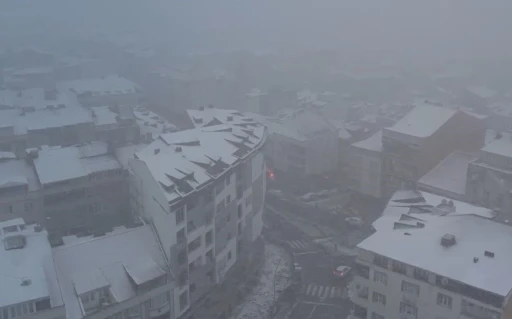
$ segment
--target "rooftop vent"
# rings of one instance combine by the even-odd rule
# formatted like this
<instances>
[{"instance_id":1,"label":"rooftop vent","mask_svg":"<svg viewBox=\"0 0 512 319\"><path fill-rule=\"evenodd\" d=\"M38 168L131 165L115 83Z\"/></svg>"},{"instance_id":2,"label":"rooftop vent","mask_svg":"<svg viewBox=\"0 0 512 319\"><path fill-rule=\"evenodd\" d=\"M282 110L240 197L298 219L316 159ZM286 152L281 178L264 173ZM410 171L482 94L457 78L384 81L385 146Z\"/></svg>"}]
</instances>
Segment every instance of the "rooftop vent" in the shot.
<instances>
[{"instance_id":1,"label":"rooftop vent","mask_svg":"<svg viewBox=\"0 0 512 319\"><path fill-rule=\"evenodd\" d=\"M494 258L495 254L494 252L486 251L484 252L484 256L492 258Z\"/></svg>"},{"instance_id":2,"label":"rooftop vent","mask_svg":"<svg viewBox=\"0 0 512 319\"><path fill-rule=\"evenodd\" d=\"M194 118L194 122L197 123L203 123L203 119L201 118Z\"/></svg>"},{"instance_id":3,"label":"rooftop vent","mask_svg":"<svg viewBox=\"0 0 512 319\"><path fill-rule=\"evenodd\" d=\"M208 107L208 108L213 109L214 107L214 105L213 104L209 104Z\"/></svg>"},{"instance_id":4,"label":"rooftop vent","mask_svg":"<svg viewBox=\"0 0 512 319\"><path fill-rule=\"evenodd\" d=\"M41 225L37 225L34 227L34 231L36 232L40 232L44 229L43 228Z\"/></svg>"},{"instance_id":5,"label":"rooftop vent","mask_svg":"<svg viewBox=\"0 0 512 319\"><path fill-rule=\"evenodd\" d=\"M199 109L200 111L204 111L206 109L204 108L206 107L203 106L199 107Z\"/></svg>"},{"instance_id":6,"label":"rooftop vent","mask_svg":"<svg viewBox=\"0 0 512 319\"><path fill-rule=\"evenodd\" d=\"M456 244L456 239L454 235L450 234L444 234L441 240L441 245L445 247L450 247Z\"/></svg>"},{"instance_id":7,"label":"rooftop vent","mask_svg":"<svg viewBox=\"0 0 512 319\"><path fill-rule=\"evenodd\" d=\"M26 243L26 240L25 236L21 235L12 235L14 236L9 236L4 238L4 244L5 250L21 249L25 247Z\"/></svg>"},{"instance_id":8,"label":"rooftop vent","mask_svg":"<svg viewBox=\"0 0 512 319\"><path fill-rule=\"evenodd\" d=\"M159 154L160 150L161 149L158 148L154 149L154 154L156 154L154 155Z\"/></svg>"},{"instance_id":9,"label":"rooftop vent","mask_svg":"<svg viewBox=\"0 0 512 319\"><path fill-rule=\"evenodd\" d=\"M31 280L29 279L23 279L21 283L21 286L29 286L31 284Z\"/></svg>"},{"instance_id":10,"label":"rooftop vent","mask_svg":"<svg viewBox=\"0 0 512 319\"><path fill-rule=\"evenodd\" d=\"M233 116L227 116L227 121L233 121Z\"/></svg>"},{"instance_id":11,"label":"rooftop vent","mask_svg":"<svg viewBox=\"0 0 512 319\"><path fill-rule=\"evenodd\" d=\"M175 151L178 152L182 152L182 148L183 147L179 146L175 148Z\"/></svg>"},{"instance_id":12,"label":"rooftop vent","mask_svg":"<svg viewBox=\"0 0 512 319\"><path fill-rule=\"evenodd\" d=\"M480 260L479 259L478 257L474 257L473 260L474 263L476 263Z\"/></svg>"}]
</instances>

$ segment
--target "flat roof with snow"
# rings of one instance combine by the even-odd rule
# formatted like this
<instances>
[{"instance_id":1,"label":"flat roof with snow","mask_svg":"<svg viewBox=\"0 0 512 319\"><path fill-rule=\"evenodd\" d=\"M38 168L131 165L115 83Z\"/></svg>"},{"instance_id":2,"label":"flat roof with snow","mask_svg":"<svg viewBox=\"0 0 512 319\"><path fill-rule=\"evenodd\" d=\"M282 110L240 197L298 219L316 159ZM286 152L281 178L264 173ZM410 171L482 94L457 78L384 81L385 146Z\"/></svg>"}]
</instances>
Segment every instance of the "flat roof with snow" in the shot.
<instances>
[{"instance_id":1,"label":"flat roof with snow","mask_svg":"<svg viewBox=\"0 0 512 319\"><path fill-rule=\"evenodd\" d=\"M47 95L48 90L40 88L29 88L31 89L15 90L0 90L0 105L4 108L26 108L43 109L51 107L58 108L73 107L77 107L80 105L75 94L73 92L60 90L48 91L54 95Z\"/></svg>"},{"instance_id":2,"label":"flat roof with snow","mask_svg":"<svg viewBox=\"0 0 512 319\"><path fill-rule=\"evenodd\" d=\"M489 153L500 155L505 157L512 158L512 133L507 132L503 132L501 138L496 138L485 145L482 149L482 151Z\"/></svg>"},{"instance_id":3,"label":"flat roof with snow","mask_svg":"<svg viewBox=\"0 0 512 319\"><path fill-rule=\"evenodd\" d=\"M424 175L417 183L430 189L428 190L434 189L449 192L461 196L465 194L468 164L478 158L476 155L460 151L456 151L448 156L435 167Z\"/></svg>"},{"instance_id":4,"label":"flat roof with snow","mask_svg":"<svg viewBox=\"0 0 512 319\"><path fill-rule=\"evenodd\" d=\"M12 305L34 300L49 298L52 307L62 306L62 297L57 289L57 280L51 251L51 247L47 238L47 233L45 230L35 231L35 225L26 225L22 218L0 222L0 239L2 243L0 247L0 280L1 284L0 295L0 308L6 306ZM17 247L7 250L7 242L11 236L19 236L24 239Z\"/></svg>"},{"instance_id":5,"label":"flat roof with snow","mask_svg":"<svg viewBox=\"0 0 512 319\"><path fill-rule=\"evenodd\" d=\"M65 239L66 245L54 248L53 253L60 286L66 307L66 319L79 319L84 317L76 292L85 293L92 290L103 288L109 288L117 304L137 296L137 292L132 282L140 281L165 275L166 262L154 233L149 225L128 229L124 227L115 228L113 232L99 237L85 237L74 240ZM135 273L136 277L132 278L127 268Z\"/></svg>"},{"instance_id":6,"label":"flat roof with snow","mask_svg":"<svg viewBox=\"0 0 512 319\"><path fill-rule=\"evenodd\" d=\"M102 142L94 142L85 145L68 147L63 148L59 147L50 147L44 148L38 151L38 156L33 160L35 169L40 183L44 185L62 181L84 177L96 173L111 170L121 169L121 166L114 156L108 154L108 148L106 144Z\"/></svg>"},{"instance_id":7,"label":"flat roof with snow","mask_svg":"<svg viewBox=\"0 0 512 319\"><path fill-rule=\"evenodd\" d=\"M131 81L118 75L109 75L109 76L98 78L88 78L66 81L58 82L57 86L60 90L69 91L79 94L90 93L94 96L126 94L136 93L138 89L137 85Z\"/></svg>"},{"instance_id":8,"label":"flat roof with snow","mask_svg":"<svg viewBox=\"0 0 512 319\"><path fill-rule=\"evenodd\" d=\"M171 133L163 134L149 145L135 154L136 158L144 162L156 181L158 181L169 202L176 200L200 188L221 175L228 169L253 152L261 148L266 137L266 128L260 125L248 128L226 125L217 125Z\"/></svg>"},{"instance_id":9,"label":"flat roof with snow","mask_svg":"<svg viewBox=\"0 0 512 319\"><path fill-rule=\"evenodd\" d=\"M449 119L456 114L456 110L425 104L415 107L393 126L389 128L385 128L385 130L421 138L430 136L443 126Z\"/></svg>"},{"instance_id":10,"label":"flat roof with snow","mask_svg":"<svg viewBox=\"0 0 512 319\"><path fill-rule=\"evenodd\" d=\"M354 147L371 151L378 152L382 152L382 129L374 134L370 137L362 141L354 143L351 145Z\"/></svg>"},{"instance_id":11,"label":"flat roof with snow","mask_svg":"<svg viewBox=\"0 0 512 319\"><path fill-rule=\"evenodd\" d=\"M485 210L465 203L454 201L452 209L448 200L442 204L438 202L441 197L423 192L410 192L400 192L393 197L382 216L373 223L376 232L360 243L357 247L428 271L447 278L502 296L506 296L512 288L512 277L509 272L512 267L512 256L509 252L512 244L512 227L486 218L485 214L476 214ZM451 234L455 236L456 244L450 247L445 247L440 244L442 237L446 234ZM419 196L426 200L422 202L405 203ZM494 253L494 257L485 256L486 251ZM478 258L477 262L472 261L474 257Z\"/></svg>"}]
</instances>

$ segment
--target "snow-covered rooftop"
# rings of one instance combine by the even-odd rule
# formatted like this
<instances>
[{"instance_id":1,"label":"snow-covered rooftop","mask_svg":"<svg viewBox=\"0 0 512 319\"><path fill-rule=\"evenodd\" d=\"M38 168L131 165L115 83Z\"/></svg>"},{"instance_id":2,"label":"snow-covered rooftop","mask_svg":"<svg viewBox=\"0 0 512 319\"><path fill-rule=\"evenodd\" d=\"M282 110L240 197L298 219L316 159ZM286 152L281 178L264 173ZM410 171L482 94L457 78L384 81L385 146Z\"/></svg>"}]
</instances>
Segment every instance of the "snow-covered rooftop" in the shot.
<instances>
[{"instance_id":1,"label":"snow-covered rooftop","mask_svg":"<svg viewBox=\"0 0 512 319\"><path fill-rule=\"evenodd\" d=\"M2 247L0 247L0 280L1 284L0 295L0 308L6 306L39 299L50 298L51 307L62 306L62 297L59 291L56 289L57 285L56 275L51 251L51 247L47 238L47 233L45 230L35 231L35 225L26 225L22 218L0 222L0 238L2 241ZM17 238L24 238L24 244L12 249L6 250L6 242L10 236L21 236Z\"/></svg>"},{"instance_id":2,"label":"snow-covered rooftop","mask_svg":"<svg viewBox=\"0 0 512 319\"><path fill-rule=\"evenodd\" d=\"M246 128L229 125L217 125L171 133L163 134L149 145L135 154L137 158L145 163L156 181L158 181L169 202L176 200L200 188L221 175L240 160L257 150L261 148L266 137L266 129L260 125L256 127Z\"/></svg>"},{"instance_id":3,"label":"snow-covered rooftop","mask_svg":"<svg viewBox=\"0 0 512 319\"><path fill-rule=\"evenodd\" d=\"M60 127L76 125L80 124L93 123L91 112L81 107L75 107L77 108L44 109L31 112L25 112L18 109L0 110L0 128L12 128L12 135L24 135L29 131Z\"/></svg>"},{"instance_id":4,"label":"snow-covered rooftop","mask_svg":"<svg viewBox=\"0 0 512 319\"><path fill-rule=\"evenodd\" d=\"M229 109L221 109L206 107L208 108L194 109L190 109L186 111L191 121L196 128L216 125L223 124L236 125L241 127L254 126L258 126L254 119L247 113L242 113L238 111Z\"/></svg>"},{"instance_id":5,"label":"snow-covered rooftop","mask_svg":"<svg viewBox=\"0 0 512 319\"><path fill-rule=\"evenodd\" d=\"M37 177L33 167L26 161L21 159L9 159L11 160L0 161L0 188L5 188L23 185L27 185L28 191L34 191L39 189L39 185Z\"/></svg>"},{"instance_id":6,"label":"snow-covered rooftop","mask_svg":"<svg viewBox=\"0 0 512 319\"><path fill-rule=\"evenodd\" d=\"M506 296L512 288L512 277L510 271L512 264L512 257L509 252L512 241L512 227L495 222L485 217L493 217L492 211L477 207L453 200L453 207L448 200L439 206L441 197L423 192L403 191L398 193L392 198L382 216L373 223L376 232L360 243L358 247L405 263L501 296ZM451 234L455 236L456 244L450 247L443 247L440 243L442 237L446 234ZM414 198L422 198L426 200L408 204L404 201L414 201ZM496 254L493 258L484 256L485 250ZM474 257L478 258L477 263L473 262Z\"/></svg>"},{"instance_id":7,"label":"snow-covered rooftop","mask_svg":"<svg viewBox=\"0 0 512 319\"><path fill-rule=\"evenodd\" d=\"M141 106L136 106L133 111L137 123L140 128L141 135L144 136L150 135L152 139L156 138L161 134L170 132L177 131L177 127L162 117L150 110L146 108Z\"/></svg>"},{"instance_id":8,"label":"snow-covered rooftop","mask_svg":"<svg viewBox=\"0 0 512 319\"><path fill-rule=\"evenodd\" d=\"M63 148L59 147L50 147L44 148L38 151L38 155L33 161L39 181L43 185L87 176L99 172L121 169L121 166L114 156L108 154L108 148L106 144L102 142L95 142L84 145L68 147Z\"/></svg>"},{"instance_id":9,"label":"snow-covered rooftop","mask_svg":"<svg viewBox=\"0 0 512 319\"><path fill-rule=\"evenodd\" d=\"M127 94L136 93L139 88L135 83L127 79L117 75L110 75L102 78L88 78L66 81L64 81L57 83L57 87L61 90L70 91L79 94L89 93L94 96Z\"/></svg>"},{"instance_id":10,"label":"snow-covered rooftop","mask_svg":"<svg viewBox=\"0 0 512 319\"><path fill-rule=\"evenodd\" d=\"M377 152L382 152L382 130L380 130L368 138L362 141L357 142L352 144L352 146L359 148Z\"/></svg>"},{"instance_id":11,"label":"snow-covered rooftop","mask_svg":"<svg viewBox=\"0 0 512 319\"><path fill-rule=\"evenodd\" d=\"M87 237L74 240L65 240L68 244L53 249L53 253L60 286L66 307L66 319L79 319L84 317L75 289L79 288L80 292L86 292L96 288L108 287L117 303L125 301L136 296L136 291L132 283L128 269L135 269L139 281L148 278L153 278L157 275L165 275L166 262L151 227L148 225L130 229L119 227L112 232L100 237Z\"/></svg>"},{"instance_id":12,"label":"snow-covered rooftop","mask_svg":"<svg viewBox=\"0 0 512 319\"><path fill-rule=\"evenodd\" d=\"M485 145L482 149L482 151L489 153L500 155L506 157L512 158L512 132L501 132L501 138L495 138Z\"/></svg>"},{"instance_id":13,"label":"snow-covered rooftop","mask_svg":"<svg viewBox=\"0 0 512 319\"><path fill-rule=\"evenodd\" d=\"M483 86L469 86L465 88L470 92L476 95L481 98L487 99L488 98L492 98L496 96L497 94L497 92L487 87Z\"/></svg>"},{"instance_id":14,"label":"snow-covered rooftop","mask_svg":"<svg viewBox=\"0 0 512 319\"><path fill-rule=\"evenodd\" d=\"M17 90L0 90L0 108L24 108L26 107L38 109L42 109L52 107L56 108L69 107L75 107L80 106L75 93L69 91L57 90L49 92L41 88L29 88L31 89Z\"/></svg>"},{"instance_id":15,"label":"snow-covered rooftop","mask_svg":"<svg viewBox=\"0 0 512 319\"><path fill-rule=\"evenodd\" d=\"M392 127L385 129L387 130L403 134L421 138L431 136L453 116L456 114L456 110L436 106L428 104L423 104L415 107Z\"/></svg>"},{"instance_id":16,"label":"snow-covered rooftop","mask_svg":"<svg viewBox=\"0 0 512 319\"><path fill-rule=\"evenodd\" d=\"M456 151L448 156L435 167L423 176L418 182L419 186L423 185L426 187L449 192L459 195L464 195L465 191L467 174L467 170L470 162L478 158L476 155L460 151Z\"/></svg>"},{"instance_id":17,"label":"snow-covered rooftop","mask_svg":"<svg viewBox=\"0 0 512 319\"><path fill-rule=\"evenodd\" d=\"M91 109L93 116L94 122L96 126L113 125L117 124L117 117L118 115L114 112L107 106L103 106L99 107L92 107Z\"/></svg>"},{"instance_id":18,"label":"snow-covered rooftop","mask_svg":"<svg viewBox=\"0 0 512 319\"><path fill-rule=\"evenodd\" d=\"M304 109L288 109L283 111L275 117L268 117L257 114L249 113L243 113L252 118L257 122L267 127L269 134L279 134L300 141L304 141L312 139L320 135L328 133L334 133L338 132L337 128L321 115Z\"/></svg>"}]
</instances>

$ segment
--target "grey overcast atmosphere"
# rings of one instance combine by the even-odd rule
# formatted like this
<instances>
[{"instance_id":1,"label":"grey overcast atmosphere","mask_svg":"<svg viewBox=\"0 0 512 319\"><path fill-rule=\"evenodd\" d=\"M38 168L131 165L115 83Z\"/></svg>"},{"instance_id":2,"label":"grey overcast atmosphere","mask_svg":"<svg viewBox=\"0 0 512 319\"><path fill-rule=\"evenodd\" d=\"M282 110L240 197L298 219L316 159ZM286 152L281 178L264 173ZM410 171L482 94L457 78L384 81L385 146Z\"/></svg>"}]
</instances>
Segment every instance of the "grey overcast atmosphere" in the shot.
<instances>
[{"instance_id":1,"label":"grey overcast atmosphere","mask_svg":"<svg viewBox=\"0 0 512 319\"><path fill-rule=\"evenodd\" d=\"M512 0L4 0L0 0L0 319L512 319Z\"/></svg>"}]
</instances>

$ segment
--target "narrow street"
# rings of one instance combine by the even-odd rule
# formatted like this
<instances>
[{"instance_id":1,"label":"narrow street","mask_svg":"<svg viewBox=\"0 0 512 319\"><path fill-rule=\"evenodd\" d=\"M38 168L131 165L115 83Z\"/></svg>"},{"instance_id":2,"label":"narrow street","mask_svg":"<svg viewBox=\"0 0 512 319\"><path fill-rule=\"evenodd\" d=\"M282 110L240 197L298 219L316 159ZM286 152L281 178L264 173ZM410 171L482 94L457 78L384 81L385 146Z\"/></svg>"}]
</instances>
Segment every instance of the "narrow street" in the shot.
<instances>
[{"instance_id":1,"label":"narrow street","mask_svg":"<svg viewBox=\"0 0 512 319\"><path fill-rule=\"evenodd\" d=\"M350 310L350 303L348 299L347 288L348 280L340 280L334 277L333 272L335 268L341 265L350 265L353 259L352 257L334 256L328 253L323 246L314 241L320 237L307 233L295 224L284 214L277 213L273 210L267 209L264 216L265 230L265 236L283 245L293 257L293 262L301 267L302 281L300 286L299 299L289 317L294 319L333 318L346 318Z\"/></svg>"}]
</instances>

